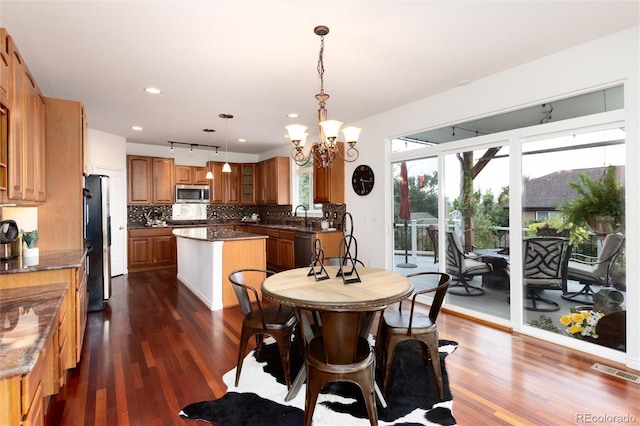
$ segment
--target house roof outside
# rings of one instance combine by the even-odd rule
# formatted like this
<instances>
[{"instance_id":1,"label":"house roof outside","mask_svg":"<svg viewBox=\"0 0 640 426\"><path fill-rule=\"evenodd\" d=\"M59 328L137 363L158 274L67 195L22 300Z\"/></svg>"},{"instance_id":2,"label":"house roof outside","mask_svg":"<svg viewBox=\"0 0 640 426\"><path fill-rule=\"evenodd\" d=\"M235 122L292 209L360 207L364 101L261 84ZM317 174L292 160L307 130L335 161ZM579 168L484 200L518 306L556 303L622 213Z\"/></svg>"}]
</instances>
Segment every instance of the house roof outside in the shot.
<instances>
[{"instance_id":1,"label":"house roof outside","mask_svg":"<svg viewBox=\"0 0 640 426\"><path fill-rule=\"evenodd\" d=\"M568 170L563 170L530 180L524 184L523 191L523 209L531 211L550 210L556 210L557 207L578 196L577 192L568 185L568 182L581 183L579 175L584 174L595 180L603 176L607 167L598 167L596 168L588 168ZM616 178L624 185L624 173L625 169L624 166L616 166Z\"/></svg>"}]
</instances>

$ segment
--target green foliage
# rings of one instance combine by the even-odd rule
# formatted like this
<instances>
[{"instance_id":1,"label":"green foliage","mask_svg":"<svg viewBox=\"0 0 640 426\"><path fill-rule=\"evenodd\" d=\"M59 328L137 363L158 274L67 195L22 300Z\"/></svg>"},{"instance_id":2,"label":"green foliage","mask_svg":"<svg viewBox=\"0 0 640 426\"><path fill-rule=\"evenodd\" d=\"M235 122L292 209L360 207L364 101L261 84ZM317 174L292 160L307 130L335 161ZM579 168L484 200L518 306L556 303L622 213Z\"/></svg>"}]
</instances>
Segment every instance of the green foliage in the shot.
<instances>
[{"instance_id":1,"label":"green foliage","mask_svg":"<svg viewBox=\"0 0 640 426\"><path fill-rule=\"evenodd\" d=\"M30 231L32 232L27 232L22 229L21 229L23 241L26 243L28 248L34 248L36 242L38 238L38 231L36 230Z\"/></svg>"},{"instance_id":2,"label":"green foliage","mask_svg":"<svg viewBox=\"0 0 640 426\"><path fill-rule=\"evenodd\" d=\"M555 235L569 237L570 244L575 245L588 239L589 235L587 229L584 227L575 226L571 223L564 220L562 216L556 215L558 216L552 216L543 220L529 223L528 228L530 236Z\"/></svg>"},{"instance_id":3,"label":"green foliage","mask_svg":"<svg viewBox=\"0 0 640 426\"><path fill-rule=\"evenodd\" d=\"M580 195L559 207L567 222L576 227L583 227L587 225L589 217L593 215L613 217L616 224L622 224L622 220L624 201L624 189L616 178L616 170L615 166L608 166L603 176L597 180L591 179L587 174L579 174L580 183L568 182L568 185L576 191Z\"/></svg>"},{"instance_id":4,"label":"green foliage","mask_svg":"<svg viewBox=\"0 0 640 426\"><path fill-rule=\"evenodd\" d=\"M553 320L543 314L541 314L538 319L531 320L528 324L534 327L553 332L557 333L561 332L556 325L555 327Z\"/></svg>"},{"instance_id":5,"label":"green foliage","mask_svg":"<svg viewBox=\"0 0 640 426\"><path fill-rule=\"evenodd\" d=\"M421 187L419 183L419 177L411 176L408 177L409 191L409 196L410 208L412 212L427 212L436 218L438 212L437 195L437 190L438 176L436 171L430 175L426 174L422 176L424 180ZM395 221L399 222L398 214L400 201L400 181L396 179L394 182L394 207Z\"/></svg>"}]
</instances>

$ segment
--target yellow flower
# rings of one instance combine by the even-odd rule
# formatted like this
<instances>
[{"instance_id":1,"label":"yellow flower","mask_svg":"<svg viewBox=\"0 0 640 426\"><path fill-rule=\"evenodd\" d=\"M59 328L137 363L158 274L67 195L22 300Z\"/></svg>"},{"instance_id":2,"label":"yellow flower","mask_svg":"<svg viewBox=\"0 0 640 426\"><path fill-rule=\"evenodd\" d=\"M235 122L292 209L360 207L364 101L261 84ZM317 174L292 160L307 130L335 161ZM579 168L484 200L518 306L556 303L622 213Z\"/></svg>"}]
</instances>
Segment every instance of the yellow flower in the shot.
<instances>
[{"instance_id":1,"label":"yellow flower","mask_svg":"<svg viewBox=\"0 0 640 426\"><path fill-rule=\"evenodd\" d=\"M582 328L581 325L577 324L575 324L569 328L569 332L572 334L576 334L581 332Z\"/></svg>"},{"instance_id":2,"label":"yellow flower","mask_svg":"<svg viewBox=\"0 0 640 426\"><path fill-rule=\"evenodd\" d=\"M571 324L571 320L570 315L562 315L559 320L562 325L567 326L570 324Z\"/></svg>"},{"instance_id":3,"label":"yellow flower","mask_svg":"<svg viewBox=\"0 0 640 426\"><path fill-rule=\"evenodd\" d=\"M571 320L576 323L581 323L585 317L584 317L582 313L572 313L571 316Z\"/></svg>"}]
</instances>

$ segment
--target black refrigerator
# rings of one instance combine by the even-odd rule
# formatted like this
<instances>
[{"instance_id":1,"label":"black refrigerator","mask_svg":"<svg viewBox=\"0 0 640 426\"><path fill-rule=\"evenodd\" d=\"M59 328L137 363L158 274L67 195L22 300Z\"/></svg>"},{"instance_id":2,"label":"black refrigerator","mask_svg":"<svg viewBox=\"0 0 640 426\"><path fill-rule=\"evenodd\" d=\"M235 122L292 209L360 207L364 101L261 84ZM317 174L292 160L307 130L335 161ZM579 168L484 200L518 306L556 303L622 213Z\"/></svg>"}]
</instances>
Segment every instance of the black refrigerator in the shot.
<instances>
[{"instance_id":1,"label":"black refrigerator","mask_svg":"<svg viewBox=\"0 0 640 426\"><path fill-rule=\"evenodd\" d=\"M89 294L87 308L90 312L103 310L105 302L111 297L111 282L110 259L111 234L110 230L111 220L109 210L109 177L104 175L90 175L85 178L85 246L87 250L88 263L87 286Z\"/></svg>"}]
</instances>

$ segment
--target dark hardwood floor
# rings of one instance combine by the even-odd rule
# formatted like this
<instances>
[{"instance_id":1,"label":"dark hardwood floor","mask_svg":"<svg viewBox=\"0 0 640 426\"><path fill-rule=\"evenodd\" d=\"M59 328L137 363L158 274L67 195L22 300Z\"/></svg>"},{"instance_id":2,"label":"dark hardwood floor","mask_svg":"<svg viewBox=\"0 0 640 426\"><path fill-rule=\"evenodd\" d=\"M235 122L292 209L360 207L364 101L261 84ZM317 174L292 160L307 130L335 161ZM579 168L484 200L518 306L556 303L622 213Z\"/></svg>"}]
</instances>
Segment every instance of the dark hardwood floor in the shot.
<instances>
[{"instance_id":1,"label":"dark hardwood floor","mask_svg":"<svg viewBox=\"0 0 640 426\"><path fill-rule=\"evenodd\" d=\"M182 407L192 402L217 398L226 392L221 375L235 367L242 314L238 307L212 313L175 278L176 270L135 273L113 279L113 296L104 312L90 313L85 338L81 363L69 373L66 386L50 400L46 417L46 425L182 425L195 423L180 419L177 414ZM625 369L585 354L526 337L518 336L443 312L439 318L440 338L459 341L459 349L446 359L455 416L459 425L557 425L581 423L618 424L612 416L633 416L627 423L640 423L640 386L590 369L595 361ZM610 416L597 423L595 416Z\"/></svg>"}]
</instances>

